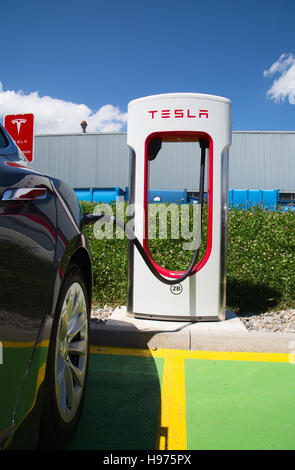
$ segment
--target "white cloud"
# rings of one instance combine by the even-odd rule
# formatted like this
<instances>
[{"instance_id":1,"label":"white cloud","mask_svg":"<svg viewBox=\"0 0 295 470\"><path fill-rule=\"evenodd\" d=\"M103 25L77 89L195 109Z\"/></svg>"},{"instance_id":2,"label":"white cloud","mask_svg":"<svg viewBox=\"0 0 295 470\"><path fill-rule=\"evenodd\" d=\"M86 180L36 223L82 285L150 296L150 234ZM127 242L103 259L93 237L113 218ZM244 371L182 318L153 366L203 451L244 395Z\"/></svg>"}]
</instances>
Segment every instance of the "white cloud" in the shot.
<instances>
[{"instance_id":1,"label":"white cloud","mask_svg":"<svg viewBox=\"0 0 295 470\"><path fill-rule=\"evenodd\" d=\"M288 97L290 104L295 104L295 57L293 54L289 54L283 53L277 61L273 63L269 69L264 71L264 77L270 77L276 74L279 74L279 76L273 83L271 87L267 92L267 96L277 102L283 101Z\"/></svg>"},{"instance_id":2,"label":"white cloud","mask_svg":"<svg viewBox=\"0 0 295 470\"><path fill-rule=\"evenodd\" d=\"M3 90L2 82L0 82L0 117L10 114L18 114L33 113L35 118L35 134L62 133L68 133L81 132L80 122L84 120L88 121L87 132L112 132L121 131L127 120L127 113L123 113L119 108L109 104L102 106L98 111L94 112L84 104L78 104L46 96L40 97L37 91L25 95L22 91Z\"/></svg>"}]
</instances>

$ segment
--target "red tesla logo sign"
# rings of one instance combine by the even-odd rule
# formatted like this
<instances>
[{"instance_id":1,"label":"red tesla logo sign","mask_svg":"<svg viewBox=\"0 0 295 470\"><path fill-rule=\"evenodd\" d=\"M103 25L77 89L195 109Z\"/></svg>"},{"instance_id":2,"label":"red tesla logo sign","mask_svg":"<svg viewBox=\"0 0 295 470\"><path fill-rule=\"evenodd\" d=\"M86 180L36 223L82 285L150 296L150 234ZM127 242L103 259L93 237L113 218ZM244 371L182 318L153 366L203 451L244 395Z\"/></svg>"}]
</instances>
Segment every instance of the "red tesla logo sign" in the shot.
<instances>
[{"instance_id":1,"label":"red tesla logo sign","mask_svg":"<svg viewBox=\"0 0 295 470\"><path fill-rule=\"evenodd\" d=\"M193 111L189 109L176 109L174 110L166 109L164 110L149 110L148 112L151 116L152 119L155 119L155 117L159 117L163 119L176 118L200 118L204 117L207 118L209 117L208 110L206 109L201 109Z\"/></svg>"},{"instance_id":2,"label":"red tesla logo sign","mask_svg":"<svg viewBox=\"0 0 295 470\"><path fill-rule=\"evenodd\" d=\"M6 115L4 119L4 126L7 131L24 154L30 163L33 159L34 130L34 114L19 114L17 115Z\"/></svg>"}]
</instances>

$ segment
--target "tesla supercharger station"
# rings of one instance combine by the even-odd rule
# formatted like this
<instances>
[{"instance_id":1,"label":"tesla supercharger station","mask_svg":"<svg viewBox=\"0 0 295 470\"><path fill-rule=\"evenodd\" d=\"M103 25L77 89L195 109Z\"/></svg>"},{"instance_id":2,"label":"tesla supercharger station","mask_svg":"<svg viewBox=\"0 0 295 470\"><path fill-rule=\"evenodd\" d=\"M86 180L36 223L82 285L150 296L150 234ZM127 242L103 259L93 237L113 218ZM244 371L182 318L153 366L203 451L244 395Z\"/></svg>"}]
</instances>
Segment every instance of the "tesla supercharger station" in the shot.
<instances>
[{"instance_id":1,"label":"tesla supercharger station","mask_svg":"<svg viewBox=\"0 0 295 470\"><path fill-rule=\"evenodd\" d=\"M131 101L128 106L128 122L127 143L131 150L131 167L129 201L134 223L134 233L157 273L173 285L165 284L151 272L143 258L132 242L129 243L128 303L127 310L129 314L139 318L179 320L185 321L216 320L225 319L226 269L226 246L228 195L228 166L229 148L231 144L231 101L219 96L185 93L176 93L150 96ZM176 281L184 272L165 269L153 260L148 247L148 215L149 167L162 142L194 142L199 152L201 146L205 147L206 156L207 216L207 237L205 251L201 259L197 261L190 275L181 282Z\"/></svg>"}]
</instances>

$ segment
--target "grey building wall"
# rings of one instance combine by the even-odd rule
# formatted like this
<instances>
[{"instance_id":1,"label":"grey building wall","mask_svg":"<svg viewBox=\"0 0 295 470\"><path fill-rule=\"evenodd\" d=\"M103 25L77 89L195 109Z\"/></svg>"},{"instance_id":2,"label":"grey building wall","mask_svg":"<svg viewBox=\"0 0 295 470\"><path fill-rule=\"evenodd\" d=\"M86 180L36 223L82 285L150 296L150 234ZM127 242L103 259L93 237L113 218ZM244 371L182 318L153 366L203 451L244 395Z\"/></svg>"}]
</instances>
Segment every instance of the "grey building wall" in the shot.
<instances>
[{"instance_id":1,"label":"grey building wall","mask_svg":"<svg viewBox=\"0 0 295 470\"><path fill-rule=\"evenodd\" d=\"M230 187L235 188L248 189L279 189L283 191L295 191L295 132L233 132L232 141L232 146L230 150Z\"/></svg>"},{"instance_id":2,"label":"grey building wall","mask_svg":"<svg viewBox=\"0 0 295 470\"><path fill-rule=\"evenodd\" d=\"M123 188L127 184L129 172L129 154L127 146L127 135L122 133L115 134L99 133L96 134L39 135L35 136L34 150L35 155L32 167L37 170L44 172L62 179L73 187L109 187L118 186Z\"/></svg>"},{"instance_id":3,"label":"grey building wall","mask_svg":"<svg viewBox=\"0 0 295 470\"><path fill-rule=\"evenodd\" d=\"M105 133L87 134L38 135L35 138L35 152L33 168L61 178L73 187L111 187L118 186L124 189L129 183L129 152L126 133ZM279 189L283 191L295 191L295 132L241 132L237 131L233 133L232 145L230 149L230 164L229 187L237 189ZM196 144L189 143L181 144L164 144L158 157L151 165L151 188L166 189L194 189L198 188L199 174Z\"/></svg>"}]
</instances>

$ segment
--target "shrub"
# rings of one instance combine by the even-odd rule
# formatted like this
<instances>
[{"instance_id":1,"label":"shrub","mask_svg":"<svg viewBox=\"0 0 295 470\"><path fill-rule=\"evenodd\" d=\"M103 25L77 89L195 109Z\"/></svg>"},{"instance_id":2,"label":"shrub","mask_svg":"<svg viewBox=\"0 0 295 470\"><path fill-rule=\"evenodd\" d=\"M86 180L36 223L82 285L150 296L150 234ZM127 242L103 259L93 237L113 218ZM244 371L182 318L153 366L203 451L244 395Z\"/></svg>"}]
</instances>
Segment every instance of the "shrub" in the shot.
<instances>
[{"instance_id":1,"label":"shrub","mask_svg":"<svg viewBox=\"0 0 295 470\"><path fill-rule=\"evenodd\" d=\"M246 211L234 208L229 211L228 218L227 280L227 307L232 309L239 313L295 308L295 263L294 259L295 245L295 214L291 212L277 212L265 210L262 206L257 206ZM93 260L94 290L94 301L101 306L106 304L114 306L126 304L127 296L128 239L96 239L93 234L93 227L85 227L85 231L89 244ZM183 239L171 239L170 236L167 240L159 239L150 240L150 250L154 259L164 267L176 270L186 269L192 259L193 251L182 250ZM83 211L92 213L95 205L82 202ZM204 253L206 234L204 229L202 236L202 245L200 256ZM168 235L170 234L171 222L169 217L168 222ZM206 207L202 218L206 219Z\"/></svg>"},{"instance_id":2,"label":"shrub","mask_svg":"<svg viewBox=\"0 0 295 470\"><path fill-rule=\"evenodd\" d=\"M295 244L295 214L291 212L277 212L265 210L261 205L246 211L244 210L233 209L229 212L227 270L227 304L237 311L258 311L276 309L276 310L295 307L295 264L294 260Z\"/></svg>"}]
</instances>

